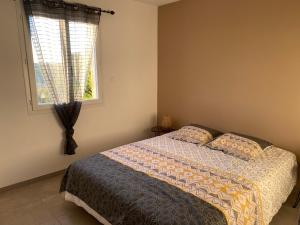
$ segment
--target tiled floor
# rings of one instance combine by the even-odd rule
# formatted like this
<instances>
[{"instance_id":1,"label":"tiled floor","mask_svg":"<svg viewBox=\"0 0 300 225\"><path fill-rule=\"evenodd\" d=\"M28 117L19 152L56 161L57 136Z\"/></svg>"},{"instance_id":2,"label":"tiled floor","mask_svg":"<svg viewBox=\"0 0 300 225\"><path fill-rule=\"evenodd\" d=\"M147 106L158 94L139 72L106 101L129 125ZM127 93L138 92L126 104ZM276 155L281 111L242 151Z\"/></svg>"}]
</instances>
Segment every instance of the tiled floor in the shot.
<instances>
[{"instance_id":1,"label":"tiled floor","mask_svg":"<svg viewBox=\"0 0 300 225\"><path fill-rule=\"evenodd\" d=\"M0 193L0 225L100 225L95 219L80 208L70 203L64 201L61 195L58 194L58 190L61 176L56 176L21 187L8 191ZM298 218L298 209L293 209L289 200L274 218L271 225L296 225Z\"/></svg>"}]
</instances>

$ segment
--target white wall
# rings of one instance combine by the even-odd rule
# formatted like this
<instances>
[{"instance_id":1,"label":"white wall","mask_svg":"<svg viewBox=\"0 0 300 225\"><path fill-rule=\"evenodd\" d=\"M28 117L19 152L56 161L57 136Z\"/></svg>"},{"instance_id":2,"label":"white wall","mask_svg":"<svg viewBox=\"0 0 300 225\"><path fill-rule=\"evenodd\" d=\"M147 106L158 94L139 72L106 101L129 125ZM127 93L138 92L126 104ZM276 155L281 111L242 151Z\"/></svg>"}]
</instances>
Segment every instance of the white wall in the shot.
<instances>
[{"instance_id":1,"label":"white wall","mask_svg":"<svg viewBox=\"0 0 300 225\"><path fill-rule=\"evenodd\" d=\"M62 130L53 113L28 114L27 108L19 40L15 4L13 0L0 0L0 26L1 30L0 41L0 176L0 188L9 185L66 168L71 162L82 157L123 144L148 137L150 127L155 123L157 111L157 7L131 0L92 0L80 1L87 4L115 10L116 14L112 16L104 14L101 18L101 34L102 58L97 62L101 64L101 76L103 76L103 103L99 105L84 106L75 128L75 137L79 146L76 156L66 156L62 154Z\"/></svg>"}]
</instances>

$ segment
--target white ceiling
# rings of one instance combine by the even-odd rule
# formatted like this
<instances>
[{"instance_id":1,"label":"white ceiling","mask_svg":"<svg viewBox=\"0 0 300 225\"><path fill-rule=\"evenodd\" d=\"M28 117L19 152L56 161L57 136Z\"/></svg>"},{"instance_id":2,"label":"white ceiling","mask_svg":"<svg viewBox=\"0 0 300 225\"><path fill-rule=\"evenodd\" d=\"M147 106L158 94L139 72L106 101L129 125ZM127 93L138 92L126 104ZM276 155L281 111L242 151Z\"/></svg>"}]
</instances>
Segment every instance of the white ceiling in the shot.
<instances>
[{"instance_id":1,"label":"white ceiling","mask_svg":"<svg viewBox=\"0 0 300 225\"><path fill-rule=\"evenodd\" d=\"M178 0L137 0L139 1L151 4L157 5L159 6L167 4L174 2L180 1Z\"/></svg>"}]
</instances>

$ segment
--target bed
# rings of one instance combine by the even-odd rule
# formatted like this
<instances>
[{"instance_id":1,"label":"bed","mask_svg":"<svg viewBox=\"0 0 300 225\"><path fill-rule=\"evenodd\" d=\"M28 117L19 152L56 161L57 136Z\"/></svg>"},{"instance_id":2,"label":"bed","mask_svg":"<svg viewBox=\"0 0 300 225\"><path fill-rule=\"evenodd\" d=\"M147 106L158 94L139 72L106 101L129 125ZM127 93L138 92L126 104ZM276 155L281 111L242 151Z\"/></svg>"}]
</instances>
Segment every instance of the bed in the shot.
<instances>
[{"instance_id":1,"label":"bed","mask_svg":"<svg viewBox=\"0 0 300 225\"><path fill-rule=\"evenodd\" d=\"M264 154L260 156L254 161L246 161L210 148L169 138L171 133L165 135L118 147L95 155L71 164L67 170L63 179L60 191L64 194L65 200L70 201L83 208L100 222L105 225L192 225L268 225L286 200L295 185L297 177L297 165L296 156L291 152L272 146L266 149Z\"/></svg>"}]
</instances>

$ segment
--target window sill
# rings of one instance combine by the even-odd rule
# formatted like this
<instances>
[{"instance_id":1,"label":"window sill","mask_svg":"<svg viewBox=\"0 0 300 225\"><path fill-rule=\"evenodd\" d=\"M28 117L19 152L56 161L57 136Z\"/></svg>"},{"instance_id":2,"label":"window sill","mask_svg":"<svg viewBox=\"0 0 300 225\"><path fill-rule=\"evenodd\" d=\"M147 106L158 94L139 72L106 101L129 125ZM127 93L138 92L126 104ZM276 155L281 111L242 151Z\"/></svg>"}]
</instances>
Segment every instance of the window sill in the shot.
<instances>
[{"instance_id":1,"label":"window sill","mask_svg":"<svg viewBox=\"0 0 300 225\"><path fill-rule=\"evenodd\" d=\"M30 103L32 102L28 102L28 112L30 115L43 114L53 113L54 111L54 109L53 104L49 104L42 106L35 106L35 107ZM94 99L96 100L92 100L84 101L82 103L82 108L81 110L99 105L103 104L101 103L103 102L99 99Z\"/></svg>"}]
</instances>

